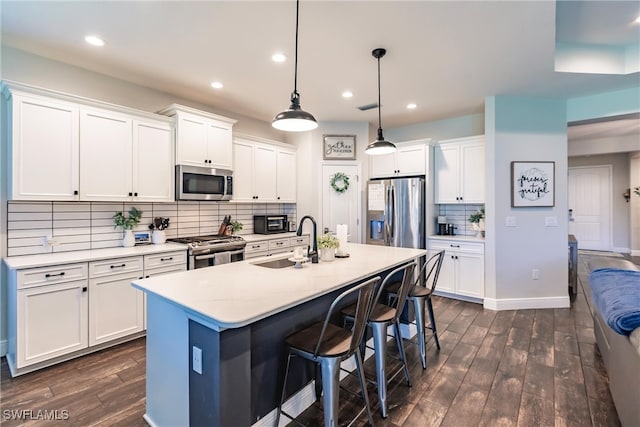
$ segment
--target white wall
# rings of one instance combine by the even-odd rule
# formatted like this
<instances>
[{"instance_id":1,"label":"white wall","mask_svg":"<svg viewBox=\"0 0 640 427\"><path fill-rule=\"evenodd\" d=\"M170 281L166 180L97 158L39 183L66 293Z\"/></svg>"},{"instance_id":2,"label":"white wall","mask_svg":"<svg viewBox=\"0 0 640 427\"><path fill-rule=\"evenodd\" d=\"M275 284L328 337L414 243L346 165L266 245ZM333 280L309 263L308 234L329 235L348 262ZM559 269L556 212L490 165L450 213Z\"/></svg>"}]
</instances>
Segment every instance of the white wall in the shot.
<instances>
[{"instance_id":1,"label":"white wall","mask_svg":"<svg viewBox=\"0 0 640 427\"><path fill-rule=\"evenodd\" d=\"M0 72L0 79L14 81L74 95L111 103L149 112L157 112L173 103L177 103L217 114L237 120L233 131L280 141L284 139L283 132L276 130L268 123L245 116L238 112L230 112L181 98L172 94L161 92L81 68L35 55L3 45L1 50L2 60ZM212 91L211 98L216 96Z\"/></svg>"},{"instance_id":2,"label":"white wall","mask_svg":"<svg viewBox=\"0 0 640 427\"><path fill-rule=\"evenodd\" d=\"M640 256L640 195L634 194L632 189L630 204L630 228L631 232L630 241L631 254L634 256ZM640 187L640 152L630 154L630 178L629 180L631 189Z\"/></svg>"},{"instance_id":3,"label":"white wall","mask_svg":"<svg viewBox=\"0 0 640 427\"><path fill-rule=\"evenodd\" d=\"M361 195L362 204L361 221L364 221L366 207L364 194L369 165L368 156L364 151L369 142L369 126L367 122L319 122L318 128L309 132L287 134L285 142L297 145L297 166L298 174L297 197L297 223L303 215L311 215L316 219L319 228L322 215L320 203L322 190L321 175L321 167L323 160L322 148L323 144L323 135L327 134L350 135L356 135L356 163L360 164L363 177L359 181L359 191ZM311 233L311 224L307 222L304 226L304 231ZM364 242L364 227L360 227L361 241Z\"/></svg>"},{"instance_id":4,"label":"white wall","mask_svg":"<svg viewBox=\"0 0 640 427\"><path fill-rule=\"evenodd\" d=\"M567 210L567 169L566 104L564 100L526 97L496 96L487 98L485 102L486 174L487 185L486 200L486 232L485 249L485 307L501 309L551 307L569 307L568 289L567 240L568 233ZM555 206L538 208L511 208L511 161L555 161ZM556 227L545 227L545 217L555 217L558 223ZM505 222L508 216L515 217L516 227L507 227ZM532 280L532 269L539 269L540 280Z\"/></svg>"},{"instance_id":5,"label":"white wall","mask_svg":"<svg viewBox=\"0 0 640 427\"><path fill-rule=\"evenodd\" d=\"M620 137L611 137L577 141L569 141L568 146L568 156L578 156L602 154L617 153L623 153L632 152L640 150L640 141L637 136L630 135L632 136Z\"/></svg>"},{"instance_id":6,"label":"white wall","mask_svg":"<svg viewBox=\"0 0 640 427\"><path fill-rule=\"evenodd\" d=\"M591 156L569 157L568 167L612 165L612 240L613 250L617 252L629 252L630 244L630 205L624 200L623 193L629 188L630 168L630 158L628 153L617 153L619 154L597 155Z\"/></svg>"},{"instance_id":7,"label":"white wall","mask_svg":"<svg viewBox=\"0 0 640 427\"><path fill-rule=\"evenodd\" d=\"M434 143L440 140L484 134L484 114L479 114L469 115L445 119L424 123L385 130L385 137L390 141L394 142L407 141L428 138L432 138ZM375 133L370 134L375 136Z\"/></svg>"}]
</instances>

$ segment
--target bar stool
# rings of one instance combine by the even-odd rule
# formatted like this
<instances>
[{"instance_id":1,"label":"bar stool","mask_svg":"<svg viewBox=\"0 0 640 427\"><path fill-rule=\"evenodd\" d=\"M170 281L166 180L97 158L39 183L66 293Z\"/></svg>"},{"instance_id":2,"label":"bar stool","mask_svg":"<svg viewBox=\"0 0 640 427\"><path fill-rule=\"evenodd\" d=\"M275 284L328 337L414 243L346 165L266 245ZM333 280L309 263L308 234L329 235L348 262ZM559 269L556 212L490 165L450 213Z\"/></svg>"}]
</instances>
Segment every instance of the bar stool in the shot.
<instances>
[{"instance_id":1,"label":"bar stool","mask_svg":"<svg viewBox=\"0 0 640 427\"><path fill-rule=\"evenodd\" d=\"M413 283L413 271L417 265L415 261L395 269L387 275L377 291L367 325L372 328L376 369L376 382L382 418L388 417L387 396L386 351L387 326L393 325L395 338L403 368L389 377L390 381L403 369L408 386L411 386L411 382L401 335L399 318L409 291ZM389 306L379 302L382 295L388 290L388 286L396 283L398 273L402 276L401 285L398 291L398 296ZM355 306L351 305L341 311L345 323L353 321L355 314Z\"/></svg>"},{"instance_id":2,"label":"bar stool","mask_svg":"<svg viewBox=\"0 0 640 427\"><path fill-rule=\"evenodd\" d=\"M418 345L423 369L426 369L426 342L425 329L428 328L432 331L437 349L440 350L440 346L436 326L434 313L431 298L436 287L445 252L444 250L431 256L422 267L419 274L416 279L414 286L411 287L407 300L413 302L415 317L415 322L411 322L417 326ZM398 298L398 289L401 285L400 282L396 282L389 287L394 290L388 293L389 301ZM430 322L429 326L425 325L425 306L428 311Z\"/></svg>"},{"instance_id":3,"label":"bar stool","mask_svg":"<svg viewBox=\"0 0 640 427\"><path fill-rule=\"evenodd\" d=\"M381 277L377 276L342 293L333 301L323 322L317 322L307 328L293 333L285 339L288 349L287 361L284 378L281 384L281 397L274 426L278 427L280 413L293 420L294 418L282 410L291 357L298 356L315 362L320 365L322 379L324 414L324 427L338 426L338 410L340 362L354 355L365 407L355 416L354 420L366 410L370 424L373 425L363 368L362 356L360 352L360 346L366 327L366 321L370 314L376 285L380 282ZM359 293L356 304L354 326L351 331L328 322L342 301L355 293Z\"/></svg>"}]
</instances>

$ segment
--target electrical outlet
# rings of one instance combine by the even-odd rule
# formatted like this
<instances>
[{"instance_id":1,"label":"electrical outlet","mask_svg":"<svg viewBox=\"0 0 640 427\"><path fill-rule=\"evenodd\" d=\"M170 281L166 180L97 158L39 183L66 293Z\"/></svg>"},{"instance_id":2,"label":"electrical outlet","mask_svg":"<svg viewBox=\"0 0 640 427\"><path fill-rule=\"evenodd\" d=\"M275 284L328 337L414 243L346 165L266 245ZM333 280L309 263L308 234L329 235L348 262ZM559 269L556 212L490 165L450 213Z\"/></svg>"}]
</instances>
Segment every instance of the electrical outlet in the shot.
<instances>
[{"instance_id":1,"label":"electrical outlet","mask_svg":"<svg viewBox=\"0 0 640 427\"><path fill-rule=\"evenodd\" d=\"M507 216L505 219L505 225L508 227L516 227L516 217L514 216Z\"/></svg>"},{"instance_id":2,"label":"electrical outlet","mask_svg":"<svg viewBox=\"0 0 640 427\"><path fill-rule=\"evenodd\" d=\"M202 351L199 347L193 346L192 349L192 369L199 374L202 375Z\"/></svg>"},{"instance_id":3,"label":"electrical outlet","mask_svg":"<svg viewBox=\"0 0 640 427\"><path fill-rule=\"evenodd\" d=\"M531 274L531 278L534 280L539 280L539 269L532 269Z\"/></svg>"},{"instance_id":4,"label":"electrical outlet","mask_svg":"<svg viewBox=\"0 0 640 427\"><path fill-rule=\"evenodd\" d=\"M58 240L54 239L50 233L49 235L43 236L43 246L46 247L51 247L55 246L59 244Z\"/></svg>"}]
</instances>

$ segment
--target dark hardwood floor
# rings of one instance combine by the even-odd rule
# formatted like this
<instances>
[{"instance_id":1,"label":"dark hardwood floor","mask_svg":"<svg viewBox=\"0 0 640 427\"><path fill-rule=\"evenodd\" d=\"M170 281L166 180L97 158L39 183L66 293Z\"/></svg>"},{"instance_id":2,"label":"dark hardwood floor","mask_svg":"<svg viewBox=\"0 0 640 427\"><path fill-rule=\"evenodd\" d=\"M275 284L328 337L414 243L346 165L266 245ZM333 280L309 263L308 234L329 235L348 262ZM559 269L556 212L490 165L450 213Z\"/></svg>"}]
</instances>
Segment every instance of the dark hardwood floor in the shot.
<instances>
[{"instance_id":1,"label":"dark hardwood floor","mask_svg":"<svg viewBox=\"0 0 640 427\"><path fill-rule=\"evenodd\" d=\"M620 426L609 391L607 375L596 345L589 301L587 261L591 257L580 255L579 260L579 292L568 309L521 310L496 312L483 309L481 305L435 297L434 304L442 349L438 352L430 341L428 352L428 368L422 371L415 346L409 346L408 356L413 384L408 388L400 374L389 386L390 414L387 419L380 419L374 385L369 388L376 425L391 427L468 426ZM4 357L0 369L0 423L4 426L30 425L119 426L142 426L145 401L145 339L138 340L13 379L9 375ZM322 409L316 404L304 412L300 419L311 425L321 425ZM358 399L345 394L341 399L341 414L345 419L357 411ZM66 420L50 421L38 420L39 411L46 411ZM369 377L373 377L373 358L364 363ZM348 378L342 382L357 391L354 379ZM355 425L366 425L366 417L360 416Z\"/></svg>"}]
</instances>

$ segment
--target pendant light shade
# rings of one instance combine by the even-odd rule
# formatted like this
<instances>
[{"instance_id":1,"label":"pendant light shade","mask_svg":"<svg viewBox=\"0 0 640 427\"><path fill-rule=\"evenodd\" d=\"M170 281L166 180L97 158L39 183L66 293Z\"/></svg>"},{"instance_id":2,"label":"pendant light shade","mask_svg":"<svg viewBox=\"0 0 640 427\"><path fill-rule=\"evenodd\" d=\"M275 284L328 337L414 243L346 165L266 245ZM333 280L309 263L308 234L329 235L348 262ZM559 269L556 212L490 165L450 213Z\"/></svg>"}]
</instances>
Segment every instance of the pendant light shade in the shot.
<instances>
[{"instance_id":1,"label":"pendant light shade","mask_svg":"<svg viewBox=\"0 0 640 427\"><path fill-rule=\"evenodd\" d=\"M313 115L303 110L300 105L300 96L297 90L297 66L298 46L299 0L296 0L296 24L295 47L295 60L294 83L294 89L291 95L291 103L288 109L277 114L272 122L272 126L277 129L284 131L289 131L294 132L311 130L317 128L318 125Z\"/></svg>"},{"instance_id":2,"label":"pendant light shade","mask_svg":"<svg viewBox=\"0 0 640 427\"><path fill-rule=\"evenodd\" d=\"M392 153L396 151L396 146L391 142L384 139L381 121L381 112L380 79L380 60L386 53L386 49L380 48L372 50L372 55L377 59L378 63L378 105L379 125L377 133L377 139L368 145L365 150L366 154L371 155L379 155Z\"/></svg>"}]
</instances>

